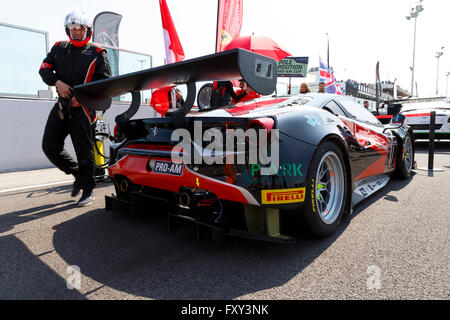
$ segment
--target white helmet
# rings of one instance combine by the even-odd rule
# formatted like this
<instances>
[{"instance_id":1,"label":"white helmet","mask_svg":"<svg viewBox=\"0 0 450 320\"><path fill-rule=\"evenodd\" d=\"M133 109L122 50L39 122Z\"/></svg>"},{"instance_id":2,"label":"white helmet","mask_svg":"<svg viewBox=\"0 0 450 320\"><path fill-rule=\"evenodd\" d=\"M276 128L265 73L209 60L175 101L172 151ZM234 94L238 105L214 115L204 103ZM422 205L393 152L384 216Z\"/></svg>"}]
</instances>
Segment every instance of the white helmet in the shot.
<instances>
[{"instance_id":1,"label":"white helmet","mask_svg":"<svg viewBox=\"0 0 450 320\"><path fill-rule=\"evenodd\" d=\"M66 15L64 24L66 32L72 44L77 47L82 47L87 44L90 40L92 35L92 22L90 18L83 12L77 11L73 11ZM73 28L80 28L84 27L86 30L85 38L81 40L76 40L72 38L70 30Z\"/></svg>"}]
</instances>

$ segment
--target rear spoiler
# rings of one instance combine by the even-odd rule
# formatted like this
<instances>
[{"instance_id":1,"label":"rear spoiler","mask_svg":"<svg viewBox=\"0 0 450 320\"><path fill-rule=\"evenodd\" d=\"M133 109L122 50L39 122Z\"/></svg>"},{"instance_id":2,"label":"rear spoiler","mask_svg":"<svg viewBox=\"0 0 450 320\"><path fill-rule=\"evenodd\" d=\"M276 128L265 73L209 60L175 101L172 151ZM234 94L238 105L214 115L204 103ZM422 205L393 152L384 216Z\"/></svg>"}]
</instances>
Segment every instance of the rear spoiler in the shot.
<instances>
[{"instance_id":1,"label":"rear spoiler","mask_svg":"<svg viewBox=\"0 0 450 320\"><path fill-rule=\"evenodd\" d=\"M111 105L112 98L123 94L132 93L132 104L125 117L129 119L137 110L140 105L140 91L158 88L172 85L187 84L188 90L185 105L177 111L175 116L184 117L189 111L195 101L196 88L194 83L202 81L212 81L244 79L253 90L263 95L268 95L275 91L277 79L277 64L275 60L243 49L233 49L227 51L149 69L80 85L74 86L74 95L80 103L90 109L102 111L108 109Z\"/></svg>"}]
</instances>

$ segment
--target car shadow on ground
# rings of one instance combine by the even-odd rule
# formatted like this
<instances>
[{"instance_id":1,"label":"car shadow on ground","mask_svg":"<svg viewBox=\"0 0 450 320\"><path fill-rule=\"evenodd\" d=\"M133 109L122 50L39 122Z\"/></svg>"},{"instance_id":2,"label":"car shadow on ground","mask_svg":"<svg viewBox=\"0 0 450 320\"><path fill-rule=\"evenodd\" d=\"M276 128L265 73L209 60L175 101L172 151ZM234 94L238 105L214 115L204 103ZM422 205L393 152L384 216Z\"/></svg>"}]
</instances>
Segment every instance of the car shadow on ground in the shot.
<instances>
[{"instance_id":1,"label":"car shadow on ground","mask_svg":"<svg viewBox=\"0 0 450 320\"><path fill-rule=\"evenodd\" d=\"M282 285L289 281L306 267L334 242L341 232L325 239L302 239L291 245L284 245L239 238L226 237L223 242L216 244L203 243L197 244L194 226L189 224L179 228L172 234L168 233L167 222L164 218L151 221L139 219L130 216L114 215L101 209L92 211L55 227L54 247L57 252L69 265L78 265L83 274L104 285L133 295L156 299L230 299L258 291Z\"/></svg>"},{"instance_id":2,"label":"car shadow on ground","mask_svg":"<svg viewBox=\"0 0 450 320\"><path fill-rule=\"evenodd\" d=\"M60 213L73 208L76 204L77 198L57 203L48 204L30 208L8 212L4 213L0 212L0 233L6 232L14 228L14 226L38 219L44 218L44 217ZM61 186L34 191L24 191L0 195L0 197L11 197L22 195L27 199L31 198L47 196L51 194L59 194L70 193L72 189L72 185L67 185ZM97 189L109 187L112 184L102 184L97 187Z\"/></svg>"},{"instance_id":3,"label":"car shadow on ground","mask_svg":"<svg viewBox=\"0 0 450 320\"><path fill-rule=\"evenodd\" d=\"M356 208L352 216L344 221L333 235L323 239L312 238L304 232L297 233L297 240L294 244L288 245L238 238L226 237L224 242L212 245L207 243L197 244L194 225L186 225L169 235L166 218L139 219L131 216L113 214L100 209L91 211L55 227L54 247L57 252L69 265L78 265L83 274L104 285L133 295L156 299L231 299L263 290L283 285L299 274L337 240L346 229L353 218L376 201L384 197L388 197L389 192L400 189L411 182L412 178L405 180L393 180L385 187Z\"/></svg>"},{"instance_id":4,"label":"car shadow on ground","mask_svg":"<svg viewBox=\"0 0 450 320\"><path fill-rule=\"evenodd\" d=\"M68 290L66 280L62 278L52 270L32 252L26 246L14 233L9 235L0 237L0 300L7 300L81 300L86 298L76 290Z\"/></svg>"}]
</instances>

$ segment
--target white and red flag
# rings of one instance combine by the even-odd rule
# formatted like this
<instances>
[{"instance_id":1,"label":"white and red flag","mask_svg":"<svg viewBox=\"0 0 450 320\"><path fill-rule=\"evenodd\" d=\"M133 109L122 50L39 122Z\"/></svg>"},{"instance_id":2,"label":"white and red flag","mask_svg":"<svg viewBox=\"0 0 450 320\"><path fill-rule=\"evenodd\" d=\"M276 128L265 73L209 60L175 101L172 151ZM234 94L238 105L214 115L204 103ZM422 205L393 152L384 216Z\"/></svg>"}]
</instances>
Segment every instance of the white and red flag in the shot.
<instances>
[{"instance_id":1,"label":"white and red flag","mask_svg":"<svg viewBox=\"0 0 450 320\"><path fill-rule=\"evenodd\" d=\"M166 54L166 64L176 63L183 60L185 57L184 51L180 41L167 4L165 0L159 0L161 16L163 30L163 34ZM150 103L150 106L154 108L163 118L170 107L169 96L170 95L172 99L172 107L176 107L176 96L172 87L163 87L153 91Z\"/></svg>"},{"instance_id":2,"label":"white and red flag","mask_svg":"<svg viewBox=\"0 0 450 320\"><path fill-rule=\"evenodd\" d=\"M240 35L242 25L243 17L243 0L218 0L218 12L217 25L216 48L216 52L220 52L234 39Z\"/></svg>"},{"instance_id":3,"label":"white and red flag","mask_svg":"<svg viewBox=\"0 0 450 320\"><path fill-rule=\"evenodd\" d=\"M178 62L185 58L184 51L180 41L174 24L169 10L167 5L166 0L159 0L160 5L161 15L166 54L166 64Z\"/></svg>"}]
</instances>

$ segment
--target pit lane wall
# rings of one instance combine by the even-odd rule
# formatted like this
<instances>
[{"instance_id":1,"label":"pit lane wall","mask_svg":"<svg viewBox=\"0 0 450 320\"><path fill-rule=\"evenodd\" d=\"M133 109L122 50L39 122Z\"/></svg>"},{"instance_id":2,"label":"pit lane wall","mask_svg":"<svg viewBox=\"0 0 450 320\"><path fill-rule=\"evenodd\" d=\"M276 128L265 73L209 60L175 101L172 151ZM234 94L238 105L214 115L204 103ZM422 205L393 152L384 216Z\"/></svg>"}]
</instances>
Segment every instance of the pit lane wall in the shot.
<instances>
[{"instance_id":1,"label":"pit lane wall","mask_svg":"<svg viewBox=\"0 0 450 320\"><path fill-rule=\"evenodd\" d=\"M50 168L55 167L46 157L42 150L42 139L46 122L50 111L56 101L55 99L21 98L0 97L0 173L38 169ZM114 128L115 124L114 120L117 115L124 112L130 104L118 103L114 103L104 116L104 120L112 132ZM156 117L156 112L146 104L143 103L140 109L132 119L151 117ZM69 136L66 140L66 150L76 159L72 143Z\"/></svg>"}]
</instances>

